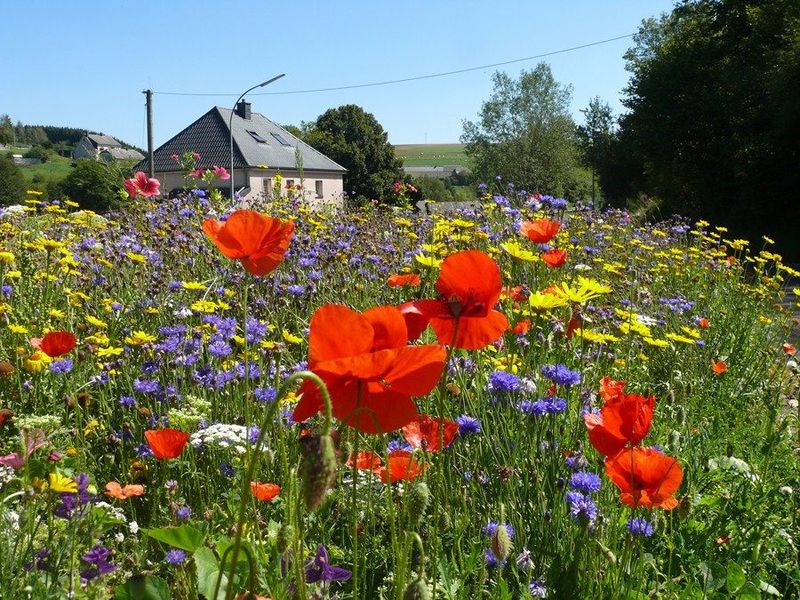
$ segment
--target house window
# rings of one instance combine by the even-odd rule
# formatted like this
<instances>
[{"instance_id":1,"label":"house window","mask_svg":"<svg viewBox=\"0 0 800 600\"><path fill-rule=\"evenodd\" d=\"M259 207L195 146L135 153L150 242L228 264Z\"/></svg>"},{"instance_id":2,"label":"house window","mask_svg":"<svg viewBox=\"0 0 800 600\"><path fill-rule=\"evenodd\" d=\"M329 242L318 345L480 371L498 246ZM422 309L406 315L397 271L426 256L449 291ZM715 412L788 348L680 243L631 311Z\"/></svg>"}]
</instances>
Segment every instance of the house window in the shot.
<instances>
[{"instance_id":1,"label":"house window","mask_svg":"<svg viewBox=\"0 0 800 600\"><path fill-rule=\"evenodd\" d=\"M271 133L272 136L283 146L291 146L291 145L281 134L277 133Z\"/></svg>"},{"instance_id":2,"label":"house window","mask_svg":"<svg viewBox=\"0 0 800 600\"><path fill-rule=\"evenodd\" d=\"M321 180L316 180L315 182L316 198L318 199L323 198L323 181Z\"/></svg>"},{"instance_id":3,"label":"house window","mask_svg":"<svg viewBox=\"0 0 800 600\"><path fill-rule=\"evenodd\" d=\"M268 141L256 132L248 130L247 129L247 133L257 142L266 144Z\"/></svg>"},{"instance_id":4,"label":"house window","mask_svg":"<svg viewBox=\"0 0 800 600\"><path fill-rule=\"evenodd\" d=\"M263 192L266 198L272 198L272 178L263 178L262 181Z\"/></svg>"}]
</instances>

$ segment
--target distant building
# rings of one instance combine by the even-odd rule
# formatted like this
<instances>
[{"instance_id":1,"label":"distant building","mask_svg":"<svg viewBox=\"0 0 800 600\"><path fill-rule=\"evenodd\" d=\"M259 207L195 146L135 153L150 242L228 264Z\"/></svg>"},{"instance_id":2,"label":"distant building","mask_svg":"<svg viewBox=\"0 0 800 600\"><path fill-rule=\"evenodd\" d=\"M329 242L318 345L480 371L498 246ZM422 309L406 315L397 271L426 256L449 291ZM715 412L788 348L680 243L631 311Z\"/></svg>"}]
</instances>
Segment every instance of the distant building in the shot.
<instances>
[{"instance_id":1,"label":"distant building","mask_svg":"<svg viewBox=\"0 0 800 600\"><path fill-rule=\"evenodd\" d=\"M439 179L445 179L456 176L463 175L468 175L470 172L468 168L457 165L446 165L442 166L406 166L402 168L404 172L415 177L427 176Z\"/></svg>"},{"instance_id":2,"label":"distant building","mask_svg":"<svg viewBox=\"0 0 800 600\"><path fill-rule=\"evenodd\" d=\"M310 201L341 201L343 194L343 179L346 169L270 120L260 113L252 112L250 103L242 101L238 104L232 116L230 108L214 107L154 151L154 172L166 193L180 189L186 185L185 174L172 157L187 152L197 152L201 157L197 165L206 168L221 166L231 171L230 138L232 130L234 147L233 168L235 189L240 199L246 203L260 197L271 198L277 172L283 177L281 195L286 195L287 188L303 184L303 196ZM223 194L230 195L228 181L215 184ZM148 173L149 160L145 159L134 168Z\"/></svg>"},{"instance_id":3,"label":"distant building","mask_svg":"<svg viewBox=\"0 0 800 600\"><path fill-rule=\"evenodd\" d=\"M110 136L86 133L73 149L72 156L74 160L84 159L97 160L103 160L106 162L110 162L118 160L141 160L145 157L139 152L131 149L124 149L121 143Z\"/></svg>"}]
</instances>

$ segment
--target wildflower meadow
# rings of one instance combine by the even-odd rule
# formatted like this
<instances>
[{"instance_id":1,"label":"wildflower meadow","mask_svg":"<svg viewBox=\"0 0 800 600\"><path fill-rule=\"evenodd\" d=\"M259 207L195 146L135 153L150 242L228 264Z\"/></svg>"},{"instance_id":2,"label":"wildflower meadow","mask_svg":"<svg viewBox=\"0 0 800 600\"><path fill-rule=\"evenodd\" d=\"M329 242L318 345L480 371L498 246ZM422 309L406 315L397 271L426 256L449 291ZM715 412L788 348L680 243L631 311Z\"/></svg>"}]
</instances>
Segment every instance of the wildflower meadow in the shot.
<instances>
[{"instance_id":1,"label":"wildflower meadow","mask_svg":"<svg viewBox=\"0 0 800 600\"><path fill-rule=\"evenodd\" d=\"M475 205L441 215L379 205L356 210L312 209L289 197L235 210L219 194L200 189L160 199L158 182L141 173L127 182L125 208L103 216L31 191L26 207L6 208L0 216L0 565L0 598L232 599L333 598L346 599L689 598L796 598L800 593L798 371L792 335L794 298L786 308L784 282L797 275L765 237L763 249L730 237L722 227L675 218L652 226L619 209L602 211L493 182ZM202 174L206 182L228 175L223 168Z\"/></svg>"}]
</instances>

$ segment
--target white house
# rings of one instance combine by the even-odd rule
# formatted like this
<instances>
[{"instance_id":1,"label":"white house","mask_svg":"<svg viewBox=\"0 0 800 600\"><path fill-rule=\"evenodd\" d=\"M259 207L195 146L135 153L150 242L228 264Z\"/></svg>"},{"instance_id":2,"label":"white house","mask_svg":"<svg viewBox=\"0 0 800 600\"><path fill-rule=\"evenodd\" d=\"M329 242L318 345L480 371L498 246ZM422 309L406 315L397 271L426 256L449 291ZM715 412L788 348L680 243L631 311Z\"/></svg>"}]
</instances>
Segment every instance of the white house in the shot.
<instances>
[{"instance_id":1,"label":"white house","mask_svg":"<svg viewBox=\"0 0 800 600\"><path fill-rule=\"evenodd\" d=\"M119 141L110 136L86 133L74 147L72 154L73 160L84 159L96 160L101 159L107 162L129 159L140 160L144 158L142 154L135 150L131 149L124 149Z\"/></svg>"},{"instance_id":2,"label":"white house","mask_svg":"<svg viewBox=\"0 0 800 600\"><path fill-rule=\"evenodd\" d=\"M197 152L200 156L197 166L207 168L220 165L231 172L230 136L232 130L234 147L233 166L235 190L245 204L261 198L269 199L272 195L277 173L283 178L281 194L286 195L288 187L302 185L304 197L311 202L340 202L343 196L343 179L346 169L259 113L252 112L249 102L239 102L232 116L230 108L214 107L154 151L154 174L161 182L162 190L167 193L184 188L186 184L185 174L173 157L188 152ZM230 194L229 181L217 181L216 185L225 196ZM148 173L149 162L146 158L134 168Z\"/></svg>"}]
</instances>

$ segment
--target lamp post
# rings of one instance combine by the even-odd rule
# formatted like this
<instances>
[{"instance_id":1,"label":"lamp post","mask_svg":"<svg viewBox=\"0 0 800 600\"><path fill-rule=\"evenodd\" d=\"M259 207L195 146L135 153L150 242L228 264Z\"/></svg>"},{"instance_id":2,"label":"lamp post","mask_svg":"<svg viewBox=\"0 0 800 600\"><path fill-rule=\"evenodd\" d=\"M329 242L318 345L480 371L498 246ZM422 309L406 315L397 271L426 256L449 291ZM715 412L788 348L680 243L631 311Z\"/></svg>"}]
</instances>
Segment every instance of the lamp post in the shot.
<instances>
[{"instance_id":1,"label":"lamp post","mask_svg":"<svg viewBox=\"0 0 800 600\"><path fill-rule=\"evenodd\" d=\"M235 194L234 175L234 150L233 141L232 120L238 104L246 94L258 88L263 87L285 76L285 74L280 74L272 78L250 88L240 95L234 104L229 120L230 146L230 163L231 167L230 174L230 195L231 203L233 203Z\"/></svg>"}]
</instances>

